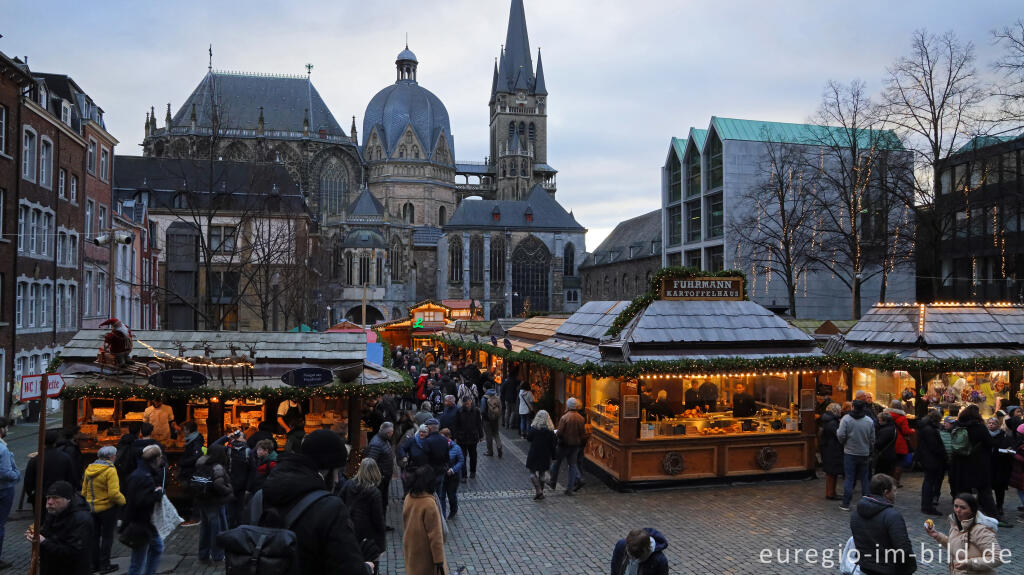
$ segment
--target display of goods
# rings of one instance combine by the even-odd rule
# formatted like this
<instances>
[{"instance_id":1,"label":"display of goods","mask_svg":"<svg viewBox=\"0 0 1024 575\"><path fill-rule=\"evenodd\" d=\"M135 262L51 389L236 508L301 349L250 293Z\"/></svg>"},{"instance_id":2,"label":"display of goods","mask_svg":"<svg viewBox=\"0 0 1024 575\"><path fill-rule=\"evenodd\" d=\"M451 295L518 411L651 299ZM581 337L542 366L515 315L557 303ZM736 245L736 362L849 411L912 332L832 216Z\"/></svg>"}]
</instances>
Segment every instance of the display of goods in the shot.
<instances>
[{"instance_id":1,"label":"display of goods","mask_svg":"<svg viewBox=\"0 0 1024 575\"><path fill-rule=\"evenodd\" d=\"M144 412L125 412L123 419L129 421L143 421L144 417Z\"/></svg>"},{"instance_id":2,"label":"display of goods","mask_svg":"<svg viewBox=\"0 0 1024 575\"><path fill-rule=\"evenodd\" d=\"M194 419L208 419L208 412L209 412L208 408L194 408L193 415Z\"/></svg>"},{"instance_id":3,"label":"display of goods","mask_svg":"<svg viewBox=\"0 0 1024 575\"><path fill-rule=\"evenodd\" d=\"M93 421L109 421L113 417L114 407L108 408L93 408Z\"/></svg>"},{"instance_id":4,"label":"display of goods","mask_svg":"<svg viewBox=\"0 0 1024 575\"><path fill-rule=\"evenodd\" d=\"M690 409L684 411L681 415L682 418L699 418L706 417L706 415L698 409Z\"/></svg>"},{"instance_id":5,"label":"display of goods","mask_svg":"<svg viewBox=\"0 0 1024 575\"><path fill-rule=\"evenodd\" d=\"M993 390L998 393L1004 392L1007 388L1007 383L1003 381L996 381L992 386Z\"/></svg>"},{"instance_id":6,"label":"display of goods","mask_svg":"<svg viewBox=\"0 0 1024 575\"><path fill-rule=\"evenodd\" d=\"M730 433L730 430L727 428L721 428L707 427L700 432L704 435L724 435Z\"/></svg>"},{"instance_id":7,"label":"display of goods","mask_svg":"<svg viewBox=\"0 0 1024 575\"><path fill-rule=\"evenodd\" d=\"M82 424L80 427L80 433L84 435L95 435L98 431L98 424Z\"/></svg>"},{"instance_id":8,"label":"display of goods","mask_svg":"<svg viewBox=\"0 0 1024 575\"><path fill-rule=\"evenodd\" d=\"M976 390L972 390L969 394L967 400L972 403L981 403L986 401L985 395Z\"/></svg>"}]
</instances>

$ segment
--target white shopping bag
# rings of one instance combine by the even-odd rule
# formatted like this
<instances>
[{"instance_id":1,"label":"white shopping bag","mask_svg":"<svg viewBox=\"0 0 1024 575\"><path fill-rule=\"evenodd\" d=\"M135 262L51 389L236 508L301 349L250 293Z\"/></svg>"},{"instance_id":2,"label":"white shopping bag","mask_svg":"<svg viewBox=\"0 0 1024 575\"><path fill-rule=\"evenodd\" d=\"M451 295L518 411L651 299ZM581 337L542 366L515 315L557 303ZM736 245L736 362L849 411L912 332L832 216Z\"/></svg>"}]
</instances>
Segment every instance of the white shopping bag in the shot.
<instances>
[{"instance_id":1,"label":"white shopping bag","mask_svg":"<svg viewBox=\"0 0 1024 575\"><path fill-rule=\"evenodd\" d=\"M861 575L861 571L858 564L852 560L853 557L857 556L857 553L853 537L851 536L844 546L840 560L840 571L841 575Z\"/></svg>"},{"instance_id":2,"label":"white shopping bag","mask_svg":"<svg viewBox=\"0 0 1024 575\"><path fill-rule=\"evenodd\" d=\"M161 501L155 506L151 520L156 528L161 539L165 539L175 528L183 522L183 518L178 513L176 509L165 493Z\"/></svg>"}]
</instances>

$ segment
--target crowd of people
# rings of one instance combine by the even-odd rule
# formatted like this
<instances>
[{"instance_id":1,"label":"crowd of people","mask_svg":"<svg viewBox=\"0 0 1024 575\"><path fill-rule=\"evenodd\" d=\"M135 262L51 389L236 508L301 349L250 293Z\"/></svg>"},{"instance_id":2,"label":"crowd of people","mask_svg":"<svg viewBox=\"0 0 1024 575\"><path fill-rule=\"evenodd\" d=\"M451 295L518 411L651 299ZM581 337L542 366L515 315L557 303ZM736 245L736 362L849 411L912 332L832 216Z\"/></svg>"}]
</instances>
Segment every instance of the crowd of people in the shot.
<instances>
[{"instance_id":1,"label":"crowd of people","mask_svg":"<svg viewBox=\"0 0 1024 575\"><path fill-rule=\"evenodd\" d=\"M925 515L942 516L941 505L945 480L952 507L947 534L930 518L925 525L925 533L947 548L951 574L988 572L1001 565L996 529L1015 527L1004 507L1007 489L1014 487L1020 500L1016 510L1024 516L1024 415L1018 405L995 411L991 417L983 418L979 406L971 403L948 415L933 407L912 426L906 414L904 401L895 398L885 409L875 403L870 393L858 391L853 402L824 404L819 425L822 468L825 474L825 498L840 501L840 509L850 511L857 481L862 493L851 514L852 544L862 556L857 567L864 574L908 575L918 569L904 520L893 504L904 470L918 466L923 473L920 495L920 510ZM839 476L844 478L842 495L837 494ZM893 550L886 555L878 550Z\"/></svg>"}]
</instances>

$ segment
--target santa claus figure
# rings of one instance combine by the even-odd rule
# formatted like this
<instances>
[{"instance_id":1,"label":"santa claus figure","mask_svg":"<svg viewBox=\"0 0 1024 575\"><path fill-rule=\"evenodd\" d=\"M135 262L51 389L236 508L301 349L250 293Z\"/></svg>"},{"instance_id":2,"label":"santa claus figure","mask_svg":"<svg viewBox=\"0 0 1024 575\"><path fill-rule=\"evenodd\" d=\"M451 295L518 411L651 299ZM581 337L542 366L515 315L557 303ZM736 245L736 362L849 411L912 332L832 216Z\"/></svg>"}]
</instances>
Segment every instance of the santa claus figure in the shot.
<instances>
[{"instance_id":1,"label":"santa claus figure","mask_svg":"<svg viewBox=\"0 0 1024 575\"><path fill-rule=\"evenodd\" d=\"M100 324L101 327L110 325L110 332L104 336L104 350L114 356L117 365L122 366L127 365L130 361L129 357L133 347L132 340L132 335L129 329L117 318L111 318Z\"/></svg>"}]
</instances>

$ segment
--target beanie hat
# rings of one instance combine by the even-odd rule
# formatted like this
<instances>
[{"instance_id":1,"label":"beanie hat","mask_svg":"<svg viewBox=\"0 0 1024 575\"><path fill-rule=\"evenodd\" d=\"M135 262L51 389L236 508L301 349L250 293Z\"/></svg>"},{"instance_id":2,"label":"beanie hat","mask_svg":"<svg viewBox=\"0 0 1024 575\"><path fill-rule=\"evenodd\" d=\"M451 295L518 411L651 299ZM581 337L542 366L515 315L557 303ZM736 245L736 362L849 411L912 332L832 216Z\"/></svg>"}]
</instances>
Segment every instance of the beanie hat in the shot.
<instances>
[{"instance_id":1,"label":"beanie hat","mask_svg":"<svg viewBox=\"0 0 1024 575\"><path fill-rule=\"evenodd\" d=\"M300 452L311 459L316 464L317 468L322 470L339 468L345 465L347 457L347 449L340 436L332 431L324 429L319 429L305 436L300 447Z\"/></svg>"},{"instance_id":2,"label":"beanie hat","mask_svg":"<svg viewBox=\"0 0 1024 575\"><path fill-rule=\"evenodd\" d=\"M435 418L430 418L425 421L425 425L430 426L439 426L440 424L439 420Z\"/></svg>"},{"instance_id":3,"label":"beanie hat","mask_svg":"<svg viewBox=\"0 0 1024 575\"><path fill-rule=\"evenodd\" d=\"M55 496L64 498L69 500L73 499L75 491L71 485L71 484L66 481L60 480L53 483L46 492L47 497Z\"/></svg>"}]
</instances>

